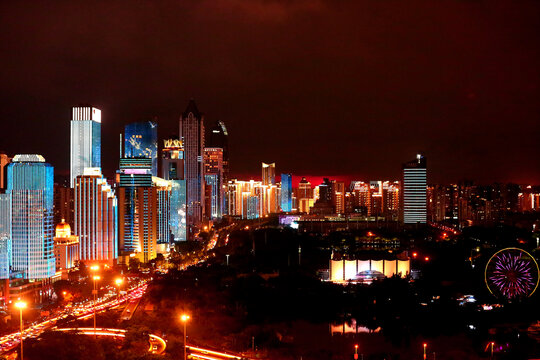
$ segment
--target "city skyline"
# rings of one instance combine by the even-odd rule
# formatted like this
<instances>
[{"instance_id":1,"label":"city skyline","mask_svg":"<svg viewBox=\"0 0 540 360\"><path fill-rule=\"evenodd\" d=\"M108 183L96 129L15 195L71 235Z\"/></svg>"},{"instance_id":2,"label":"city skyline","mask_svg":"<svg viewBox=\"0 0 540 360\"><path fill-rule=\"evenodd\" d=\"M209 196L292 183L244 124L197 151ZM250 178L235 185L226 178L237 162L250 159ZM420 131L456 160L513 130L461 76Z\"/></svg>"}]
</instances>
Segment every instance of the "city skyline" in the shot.
<instances>
[{"instance_id":1,"label":"city skyline","mask_svg":"<svg viewBox=\"0 0 540 360\"><path fill-rule=\"evenodd\" d=\"M0 148L10 153L42 153L60 174L68 174L67 139L70 106L87 101L103 111L102 134L103 154L118 154L118 135L127 123L157 119L160 140L177 133L177 121L188 99L194 97L210 126L218 120L227 124L230 140L231 177L259 173L259 161L276 162L281 172L325 176L340 174L366 179L397 178L404 154L425 153L430 160L429 182L454 182L467 178L483 182L539 183L540 169L534 165L540 153L532 138L539 132L540 75L536 66L540 58L540 47L534 39L539 3L517 1L490 5L474 2L451 1L434 7L421 0L411 7L400 4L349 2L338 5L322 2L254 2L214 8L206 2L175 4L166 15L159 4L134 6L82 5L89 19L104 26L90 27L76 18L73 8L60 4L54 12L46 11L43 4L2 3L2 42L8 56L0 73L5 80L0 86L6 102L0 111L6 131L16 135L1 139ZM102 157L104 174L109 177L117 166L114 156ZM148 24L154 31L147 32L138 27L118 26L117 21ZM62 139L55 147L45 146L48 138ZM43 27L29 26L37 15ZM202 24L199 31L185 31L195 24ZM113 17L116 11L125 12L120 21ZM39 52L40 67L31 63ZM183 22L176 21L178 15L187 19ZM79 46L81 38L87 46Z\"/></svg>"}]
</instances>

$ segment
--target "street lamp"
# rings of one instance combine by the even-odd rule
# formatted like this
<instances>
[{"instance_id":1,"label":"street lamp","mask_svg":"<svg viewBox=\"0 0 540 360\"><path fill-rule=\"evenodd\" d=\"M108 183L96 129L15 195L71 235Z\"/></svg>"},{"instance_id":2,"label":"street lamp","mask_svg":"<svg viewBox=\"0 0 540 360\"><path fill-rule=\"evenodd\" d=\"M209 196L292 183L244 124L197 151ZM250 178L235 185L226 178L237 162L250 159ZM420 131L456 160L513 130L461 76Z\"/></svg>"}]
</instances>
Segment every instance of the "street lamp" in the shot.
<instances>
[{"instance_id":1,"label":"street lamp","mask_svg":"<svg viewBox=\"0 0 540 360\"><path fill-rule=\"evenodd\" d=\"M490 356L490 360L493 360L493 354L494 342L491 342L490 344L491 352Z\"/></svg>"},{"instance_id":2,"label":"street lamp","mask_svg":"<svg viewBox=\"0 0 540 360\"><path fill-rule=\"evenodd\" d=\"M97 281L100 280L100 276L96 275L94 277L93 275L94 285L93 293L94 297L94 301L93 305L94 311L94 332L95 338L97 338L96 329L96 311L97 295L98 291L97 290Z\"/></svg>"},{"instance_id":3,"label":"street lamp","mask_svg":"<svg viewBox=\"0 0 540 360\"><path fill-rule=\"evenodd\" d=\"M425 360L427 359L426 355L427 343L423 343L423 359Z\"/></svg>"},{"instance_id":4,"label":"street lamp","mask_svg":"<svg viewBox=\"0 0 540 360\"><path fill-rule=\"evenodd\" d=\"M186 314L182 314L181 317L181 319L184 325L184 360L187 360L187 351L186 336L186 332L187 322L190 318L190 316Z\"/></svg>"},{"instance_id":5,"label":"street lamp","mask_svg":"<svg viewBox=\"0 0 540 360\"><path fill-rule=\"evenodd\" d=\"M117 278L115 281L116 284L118 288L118 297L120 297L120 288L123 282L123 279L121 278Z\"/></svg>"},{"instance_id":6,"label":"street lamp","mask_svg":"<svg viewBox=\"0 0 540 360\"><path fill-rule=\"evenodd\" d=\"M26 302L20 300L15 303L15 307L16 307L19 309L20 313L20 346L21 360L23 359L23 325L22 310L27 306Z\"/></svg>"}]
</instances>

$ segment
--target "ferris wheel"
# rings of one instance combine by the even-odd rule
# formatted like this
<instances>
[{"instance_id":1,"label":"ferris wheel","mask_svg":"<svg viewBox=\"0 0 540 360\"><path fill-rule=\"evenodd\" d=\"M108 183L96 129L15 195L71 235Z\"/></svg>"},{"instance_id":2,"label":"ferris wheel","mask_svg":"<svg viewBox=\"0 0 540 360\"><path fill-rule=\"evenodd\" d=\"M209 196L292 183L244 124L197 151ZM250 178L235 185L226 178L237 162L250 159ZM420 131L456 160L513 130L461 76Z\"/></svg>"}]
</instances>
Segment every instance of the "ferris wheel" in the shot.
<instances>
[{"instance_id":1,"label":"ferris wheel","mask_svg":"<svg viewBox=\"0 0 540 360\"><path fill-rule=\"evenodd\" d=\"M485 281L489 291L497 297L509 300L519 300L531 296L536 290L539 284L540 272L538 264L532 255L524 250L517 248L507 248L499 251L492 256L486 265L485 274Z\"/></svg>"}]
</instances>

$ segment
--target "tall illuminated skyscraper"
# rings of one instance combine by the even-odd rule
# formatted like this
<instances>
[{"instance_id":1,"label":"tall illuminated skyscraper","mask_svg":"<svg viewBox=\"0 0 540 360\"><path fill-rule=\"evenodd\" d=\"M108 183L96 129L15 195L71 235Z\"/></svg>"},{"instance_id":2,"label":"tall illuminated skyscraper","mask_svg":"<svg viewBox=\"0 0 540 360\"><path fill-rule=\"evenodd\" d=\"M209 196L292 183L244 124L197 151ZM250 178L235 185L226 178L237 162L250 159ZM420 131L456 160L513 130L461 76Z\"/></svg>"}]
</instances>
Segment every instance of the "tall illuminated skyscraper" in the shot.
<instances>
[{"instance_id":1,"label":"tall illuminated skyscraper","mask_svg":"<svg viewBox=\"0 0 540 360\"><path fill-rule=\"evenodd\" d=\"M209 136L205 145L206 147L215 148L219 148L223 149L223 182L227 183L229 176L229 162L228 139L228 132L224 122L222 121L216 121L215 125L210 129Z\"/></svg>"},{"instance_id":2,"label":"tall illuminated skyscraper","mask_svg":"<svg viewBox=\"0 0 540 360\"><path fill-rule=\"evenodd\" d=\"M292 211L292 178L291 174L281 174L281 210L284 212L288 212Z\"/></svg>"},{"instance_id":3,"label":"tall illuminated skyscraper","mask_svg":"<svg viewBox=\"0 0 540 360\"><path fill-rule=\"evenodd\" d=\"M190 100L189 104L180 118L179 125L179 132L184 148L184 170L186 183L187 201L187 213L188 239L194 235L196 228L200 227L203 219L204 209L205 182L204 179L204 119L202 113L200 113L194 101Z\"/></svg>"},{"instance_id":4,"label":"tall illuminated skyscraper","mask_svg":"<svg viewBox=\"0 0 540 360\"><path fill-rule=\"evenodd\" d=\"M275 163L269 163L271 164L263 163L262 164L262 181L263 185L274 185L275 183Z\"/></svg>"},{"instance_id":5,"label":"tall illuminated skyscraper","mask_svg":"<svg viewBox=\"0 0 540 360\"><path fill-rule=\"evenodd\" d=\"M11 206L11 197L9 193L0 193L0 279L9 279L9 271L12 259L12 245L11 241L12 233Z\"/></svg>"},{"instance_id":6,"label":"tall illuminated skyscraper","mask_svg":"<svg viewBox=\"0 0 540 360\"><path fill-rule=\"evenodd\" d=\"M151 170L151 159L143 158L121 158L120 162L118 194L118 201L119 205L118 212L119 234L119 252L122 257L121 261L127 263L129 256L136 256L141 262L146 263L156 257L158 232L157 189L153 186Z\"/></svg>"},{"instance_id":7,"label":"tall illuminated skyscraper","mask_svg":"<svg viewBox=\"0 0 540 360\"><path fill-rule=\"evenodd\" d=\"M208 217L212 219L216 219L222 217L223 193L223 148L207 148L205 150L204 160L205 164L205 178L206 186L210 187L206 212Z\"/></svg>"},{"instance_id":8,"label":"tall illuminated skyscraper","mask_svg":"<svg viewBox=\"0 0 540 360\"><path fill-rule=\"evenodd\" d=\"M74 195L74 232L79 238L79 259L83 261L100 261L112 264L114 260L118 257L118 243L117 238L118 234L117 219L117 199L106 179L103 177L99 168L86 168L83 175L77 176L75 180Z\"/></svg>"},{"instance_id":9,"label":"tall illuminated skyscraper","mask_svg":"<svg viewBox=\"0 0 540 360\"><path fill-rule=\"evenodd\" d=\"M186 216L186 182L184 179L184 151L182 141L177 139L168 139L164 141L164 147L162 151L162 178L171 182L170 203L170 208L169 229L172 235L173 241L187 241Z\"/></svg>"},{"instance_id":10,"label":"tall illuminated skyscraper","mask_svg":"<svg viewBox=\"0 0 540 360\"><path fill-rule=\"evenodd\" d=\"M403 193L403 224L425 224L427 221L427 168L426 159L422 154L417 154L416 159L406 163L403 166L402 195Z\"/></svg>"},{"instance_id":11,"label":"tall illuminated skyscraper","mask_svg":"<svg viewBox=\"0 0 540 360\"><path fill-rule=\"evenodd\" d=\"M73 187L75 177L84 173L84 169L88 167L101 167L101 110L90 106L72 107L71 133L70 140L70 186Z\"/></svg>"},{"instance_id":12,"label":"tall illuminated skyscraper","mask_svg":"<svg viewBox=\"0 0 540 360\"><path fill-rule=\"evenodd\" d=\"M40 155L16 155L8 168L8 180L7 193L11 196L12 209L11 213L12 219L12 250L13 270L21 272L24 279L40 279L52 277L55 273L55 259L53 249L53 205L54 171L52 166Z\"/></svg>"},{"instance_id":13,"label":"tall illuminated skyscraper","mask_svg":"<svg viewBox=\"0 0 540 360\"><path fill-rule=\"evenodd\" d=\"M129 158L148 158L152 159L152 175L157 177L158 167L158 162L157 153L158 149L157 142L157 123L150 121L145 121L143 122L136 122L125 125L124 134L124 157Z\"/></svg>"}]
</instances>

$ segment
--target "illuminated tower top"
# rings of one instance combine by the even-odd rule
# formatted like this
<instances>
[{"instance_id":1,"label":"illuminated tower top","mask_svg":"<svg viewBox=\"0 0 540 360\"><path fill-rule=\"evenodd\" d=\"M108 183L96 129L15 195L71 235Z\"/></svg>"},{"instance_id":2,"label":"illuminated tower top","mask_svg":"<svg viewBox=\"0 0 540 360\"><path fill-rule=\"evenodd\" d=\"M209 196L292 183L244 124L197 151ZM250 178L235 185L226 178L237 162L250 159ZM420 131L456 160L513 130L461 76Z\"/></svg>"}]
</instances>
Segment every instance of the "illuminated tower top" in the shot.
<instances>
[{"instance_id":1,"label":"illuminated tower top","mask_svg":"<svg viewBox=\"0 0 540 360\"><path fill-rule=\"evenodd\" d=\"M71 132L70 141L70 182L72 188L75 180L78 175L82 175L86 167L101 167L101 110L91 106L81 105L72 108Z\"/></svg>"}]
</instances>

